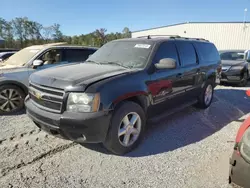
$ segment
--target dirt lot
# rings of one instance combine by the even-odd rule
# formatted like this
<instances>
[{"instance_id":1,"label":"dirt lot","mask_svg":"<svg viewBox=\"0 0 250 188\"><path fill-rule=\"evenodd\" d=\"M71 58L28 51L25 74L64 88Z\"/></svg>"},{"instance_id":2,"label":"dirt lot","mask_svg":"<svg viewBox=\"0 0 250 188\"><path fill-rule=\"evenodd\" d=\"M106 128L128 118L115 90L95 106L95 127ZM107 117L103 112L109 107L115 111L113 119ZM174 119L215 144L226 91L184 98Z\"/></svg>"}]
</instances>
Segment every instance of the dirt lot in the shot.
<instances>
[{"instance_id":1,"label":"dirt lot","mask_svg":"<svg viewBox=\"0 0 250 188\"><path fill-rule=\"evenodd\" d=\"M64 187L162 187L209 187L213 188L220 187L228 187L228 183L229 157L232 152L233 143L237 129L250 110L250 100L246 98L244 90L248 88L243 88L224 86L217 86L214 101L210 108L203 110L198 110L193 107L188 108L178 113L167 118L163 121L148 128L144 141L138 149L127 155L122 157L112 155L108 153L98 145L86 145L84 146L50 136L36 128L28 118L23 114L12 116L0 116L0 187L51 187L55 188Z\"/></svg>"}]
</instances>

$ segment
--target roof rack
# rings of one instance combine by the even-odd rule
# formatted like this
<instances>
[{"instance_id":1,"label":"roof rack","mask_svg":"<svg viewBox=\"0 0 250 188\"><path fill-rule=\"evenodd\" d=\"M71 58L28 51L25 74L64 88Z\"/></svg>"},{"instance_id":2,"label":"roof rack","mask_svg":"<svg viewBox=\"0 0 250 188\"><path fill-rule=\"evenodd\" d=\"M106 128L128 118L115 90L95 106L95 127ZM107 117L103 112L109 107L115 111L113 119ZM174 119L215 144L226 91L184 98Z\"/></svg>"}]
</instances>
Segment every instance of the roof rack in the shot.
<instances>
[{"instance_id":1,"label":"roof rack","mask_svg":"<svg viewBox=\"0 0 250 188\"><path fill-rule=\"evenodd\" d=\"M184 37L180 37L186 39L198 40L209 41L203 38L192 38Z\"/></svg>"},{"instance_id":2,"label":"roof rack","mask_svg":"<svg viewBox=\"0 0 250 188\"><path fill-rule=\"evenodd\" d=\"M194 40L199 40L208 41L209 43L209 41L203 38L194 38L182 37L178 35L149 35L145 36L140 36L136 38L144 38L151 39L153 37L168 37L173 39L177 38L191 40L189 39Z\"/></svg>"},{"instance_id":3,"label":"roof rack","mask_svg":"<svg viewBox=\"0 0 250 188\"><path fill-rule=\"evenodd\" d=\"M178 35L149 35L145 36L141 36L136 38L144 38L151 39L153 37L163 37L176 38L182 38Z\"/></svg>"}]
</instances>

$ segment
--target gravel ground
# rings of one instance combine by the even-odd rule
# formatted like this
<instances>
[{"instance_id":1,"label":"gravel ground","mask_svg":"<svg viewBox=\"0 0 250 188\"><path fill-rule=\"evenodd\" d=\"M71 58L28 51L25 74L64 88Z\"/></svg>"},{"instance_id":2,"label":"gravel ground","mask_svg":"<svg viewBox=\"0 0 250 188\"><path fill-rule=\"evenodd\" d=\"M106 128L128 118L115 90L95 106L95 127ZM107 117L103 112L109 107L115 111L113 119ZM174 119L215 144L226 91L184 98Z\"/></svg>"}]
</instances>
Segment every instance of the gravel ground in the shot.
<instances>
[{"instance_id":1,"label":"gravel ground","mask_svg":"<svg viewBox=\"0 0 250 188\"><path fill-rule=\"evenodd\" d=\"M249 111L250 101L245 95L244 90L250 87L243 88L224 86L217 86L215 94L215 98L210 108L203 110L199 110L193 107L190 107L169 117L157 124L150 125L146 133L145 139L138 149L124 156L115 156L106 152L100 145L81 145L68 141L52 137L41 131L34 126L25 114L10 116L0 116L0 188L11 187L51 187L55 188L68 187L74 187L78 188L89 187L168 187L173 188L194 187L219 188L228 187L229 158L232 152L235 136L240 124L247 116Z\"/></svg>"}]
</instances>

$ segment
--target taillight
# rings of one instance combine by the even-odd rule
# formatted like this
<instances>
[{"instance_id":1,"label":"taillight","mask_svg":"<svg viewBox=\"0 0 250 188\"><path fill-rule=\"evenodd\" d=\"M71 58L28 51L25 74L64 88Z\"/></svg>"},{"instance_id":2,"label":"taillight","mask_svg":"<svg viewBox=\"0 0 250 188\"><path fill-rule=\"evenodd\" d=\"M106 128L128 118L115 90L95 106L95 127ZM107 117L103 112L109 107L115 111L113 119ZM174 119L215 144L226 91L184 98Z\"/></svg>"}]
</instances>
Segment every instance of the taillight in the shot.
<instances>
[{"instance_id":1,"label":"taillight","mask_svg":"<svg viewBox=\"0 0 250 188\"><path fill-rule=\"evenodd\" d=\"M250 90L246 90L246 95L250 97Z\"/></svg>"}]
</instances>

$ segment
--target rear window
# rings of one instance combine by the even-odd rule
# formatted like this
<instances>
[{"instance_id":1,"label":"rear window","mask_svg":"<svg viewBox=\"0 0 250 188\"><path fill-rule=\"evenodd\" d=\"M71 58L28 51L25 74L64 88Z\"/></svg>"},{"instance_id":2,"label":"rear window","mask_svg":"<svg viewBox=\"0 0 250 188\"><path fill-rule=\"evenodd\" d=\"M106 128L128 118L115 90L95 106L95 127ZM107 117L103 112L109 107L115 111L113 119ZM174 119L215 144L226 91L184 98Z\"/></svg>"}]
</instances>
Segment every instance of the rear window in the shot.
<instances>
[{"instance_id":1,"label":"rear window","mask_svg":"<svg viewBox=\"0 0 250 188\"><path fill-rule=\"evenodd\" d=\"M219 53L218 53L217 49L214 44L210 43L199 42L195 42L194 45L196 48L200 58L203 62L206 61L206 62L219 61L220 59Z\"/></svg>"},{"instance_id":2,"label":"rear window","mask_svg":"<svg viewBox=\"0 0 250 188\"><path fill-rule=\"evenodd\" d=\"M240 51L242 52L223 52L220 54L221 60L244 60L244 51Z\"/></svg>"}]
</instances>

